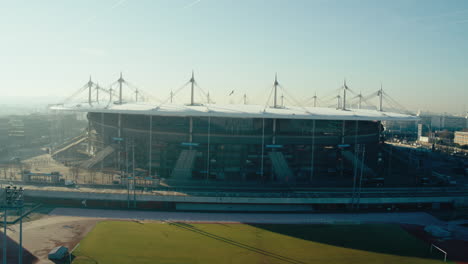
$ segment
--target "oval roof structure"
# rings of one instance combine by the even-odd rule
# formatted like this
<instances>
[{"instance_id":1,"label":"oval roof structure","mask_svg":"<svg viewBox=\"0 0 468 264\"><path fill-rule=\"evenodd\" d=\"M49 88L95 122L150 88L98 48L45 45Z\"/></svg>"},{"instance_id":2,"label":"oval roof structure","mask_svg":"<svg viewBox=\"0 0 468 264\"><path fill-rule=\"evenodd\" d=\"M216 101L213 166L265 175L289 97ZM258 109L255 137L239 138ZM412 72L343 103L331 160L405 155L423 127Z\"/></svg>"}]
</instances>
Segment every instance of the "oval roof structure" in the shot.
<instances>
[{"instance_id":1,"label":"oval roof structure","mask_svg":"<svg viewBox=\"0 0 468 264\"><path fill-rule=\"evenodd\" d=\"M55 110L100 113L110 113L140 115L166 116L171 117L209 117L244 118L263 118L286 119L334 120L355 120L368 121L379 120L384 121L388 120L401 121L416 121L420 119L416 116L398 113L364 109L349 109L345 110L320 107L305 107L291 106L278 108L266 107L259 105L227 104L206 104L192 105L170 104L157 105L148 103L125 103L108 105L98 104L93 105L83 104L79 104L71 106L61 105L53 106L49 109Z\"/></svg>"}]
</instances>

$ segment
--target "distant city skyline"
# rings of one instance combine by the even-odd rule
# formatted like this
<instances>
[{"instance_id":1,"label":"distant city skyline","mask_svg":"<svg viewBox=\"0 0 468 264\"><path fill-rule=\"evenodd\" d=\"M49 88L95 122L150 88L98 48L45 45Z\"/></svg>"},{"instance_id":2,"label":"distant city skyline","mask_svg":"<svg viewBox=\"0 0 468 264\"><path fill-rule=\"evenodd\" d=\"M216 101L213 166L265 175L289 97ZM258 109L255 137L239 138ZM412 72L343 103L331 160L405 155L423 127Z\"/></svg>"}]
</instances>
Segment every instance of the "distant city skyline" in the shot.
<instances>
[{"instance_id":1,"label":"distant city skyline","mask_svg":"<svg viewBox=\"0 0 468 264\"><path fill-rule=\"evenodd\" d=\"M10 98L25 96L29 98L50 96L53 104L70 95L86 83L90 74L93 80L103 86L113 83L123 71L124 78L159 99L166 98L189 79L192 69L199 84L218 103L239 103L246 93L250 103L266 104L276 71L281 85L298 100L312 97L316 93L319 98L330 95L342 85L345 78L350 88L365 95L377 91L382 83L385 91L408 109L461 114L468 109L468 1L443 1L402 0L394 1L293 1L275 0L235 1L189 0L165 1L133 0L71 1L46 0L42 1L2 1L0 56L0 71L2 78L2 103ZM178 102L189 102L188 88L184 97L179 97Z\"/></svg>"}]
</instances>

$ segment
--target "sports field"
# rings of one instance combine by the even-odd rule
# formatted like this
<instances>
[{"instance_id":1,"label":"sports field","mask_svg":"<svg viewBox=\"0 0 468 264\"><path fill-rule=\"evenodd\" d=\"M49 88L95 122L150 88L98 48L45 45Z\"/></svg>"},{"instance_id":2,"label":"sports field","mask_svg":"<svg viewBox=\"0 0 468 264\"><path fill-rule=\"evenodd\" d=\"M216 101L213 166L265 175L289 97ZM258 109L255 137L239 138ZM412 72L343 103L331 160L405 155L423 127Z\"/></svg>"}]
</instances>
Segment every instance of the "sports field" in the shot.
<instances>
[{"instance_id":1,"label":"sports field","mask_svg":"<svg viewBox=\"0 0 468 264\"><path fill-rule=\"evenodd\" d=\"M184 263L218 264L229 263L292 263L296 264L311 263L434 263L443 263L443 261L432 259L427 245L407 233L397 225L381 224L351 225L347 224L339 225L284 225L212 224L163 223L155 222L145 223L125 221L105 221L97 224L74 252L74 264L95 263L103 264L167 263L179 264Z\"/></svg>"}]
</instances>

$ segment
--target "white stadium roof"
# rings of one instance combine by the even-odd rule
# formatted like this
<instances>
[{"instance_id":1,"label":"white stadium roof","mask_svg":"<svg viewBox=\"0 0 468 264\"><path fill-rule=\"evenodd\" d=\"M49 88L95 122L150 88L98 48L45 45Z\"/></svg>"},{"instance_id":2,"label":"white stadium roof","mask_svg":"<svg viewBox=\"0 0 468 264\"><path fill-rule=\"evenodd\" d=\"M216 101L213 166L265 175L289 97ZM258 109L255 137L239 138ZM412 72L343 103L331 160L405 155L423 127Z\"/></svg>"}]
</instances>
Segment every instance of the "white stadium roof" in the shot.
<instances>
[{"instance_id":1,"label":"white stadium roof","mask_svg":"<svg viewBox=\"0 0 468 264\"><path fill-rule=\"evenodd\" d=\"M418 116L389 112L365 109L349 109L345 110L319 107L305 107L291 106L280 108L265 107L260 105L251 105L229 104L225 105L219 104L188 105L174 104L168 104L158 105L146 103L129 103L105 105L94 104L90 106L87 103L70 106L62 105L52 106L51 110L103 113L146 115L176 117L208 117L247 118L264 118L287 119L331 120L353 120L372 121L376 120L413 121L419 120Z\"/></svg>"}]
</instances>

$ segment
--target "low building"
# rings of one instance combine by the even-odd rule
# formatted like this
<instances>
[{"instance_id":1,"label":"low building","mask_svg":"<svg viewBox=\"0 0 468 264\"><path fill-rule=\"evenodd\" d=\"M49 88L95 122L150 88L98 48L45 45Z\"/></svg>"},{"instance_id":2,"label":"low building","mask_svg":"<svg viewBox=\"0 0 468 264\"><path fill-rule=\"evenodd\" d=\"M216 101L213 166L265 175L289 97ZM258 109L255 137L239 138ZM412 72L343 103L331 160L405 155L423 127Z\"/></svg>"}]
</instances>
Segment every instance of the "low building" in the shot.
<instances>
[{"instance_id":1,"label":"low building","mask_svg":"<svg viewBox=\"0 0 468 264\"><path fill-rule=\"evenodd\" d=\"M456 131L455 134L454 139L454 143L458 144L462 146L464 145L468 145L468 132Z\"/></svg>"}]
</instances>

